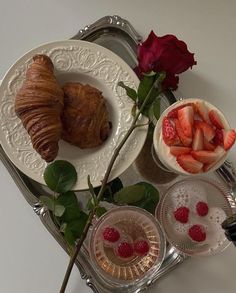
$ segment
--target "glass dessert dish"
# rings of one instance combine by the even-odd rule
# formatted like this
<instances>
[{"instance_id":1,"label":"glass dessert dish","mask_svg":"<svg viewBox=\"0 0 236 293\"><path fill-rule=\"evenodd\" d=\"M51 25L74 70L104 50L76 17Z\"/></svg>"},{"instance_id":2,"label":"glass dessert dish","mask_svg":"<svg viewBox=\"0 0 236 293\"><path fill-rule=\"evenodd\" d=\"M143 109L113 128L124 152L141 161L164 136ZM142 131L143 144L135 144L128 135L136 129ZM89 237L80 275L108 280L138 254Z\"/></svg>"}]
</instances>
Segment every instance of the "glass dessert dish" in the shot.
<instances>
[{"instance_id":1,"label":"glass dessert dish","mask_svg":"<svg viewBox=\"0 0 236 293\"><path fill-rule=\"evenodd\" d=\"M142 284L152 277L162 264L164 257L166 244L164 235L161 227L156 218L144 210L139 208L126 206L112 209L102 216L94 225L90 238L90 256L96 272L104 279L112 284L114 288L121 287L127 288L131 286Z\"/></svg>"},{"instance_id":2,"label":"glass dessert dish","mask_svg":"<svg viewBox=\"0 0 236 293\"><path fill-rule=\"evenodd\" d=\"M204 179L195 177L180 181L171 186L167 191L161 200L156 210L156 216L160 221L169 242L184 254L192 256L203 255L213 255L218 253L225 249L230 243L227 239L221 226L222 222L228 217L232 215L232 210L227 197L229 195L227 190L216 182L211 182Z\"/></svg>"},{"instance_id":3,"label":"glass dessert dish","mask_svg":"<svg viewBox=\"0 0 236 293\"><path fill-rule=\"evenodd\" d=\"M165 110L156 124L153 136L153 145L152 152L153 158L157 165L164 170L182 175L189 175L211 172L220 167L224 162L227 156L229 150L235 142L236 132L232 129L221 111L211 104L206 101L199 99L187 99L176 102Z\"/></svg>"}]
</instances>

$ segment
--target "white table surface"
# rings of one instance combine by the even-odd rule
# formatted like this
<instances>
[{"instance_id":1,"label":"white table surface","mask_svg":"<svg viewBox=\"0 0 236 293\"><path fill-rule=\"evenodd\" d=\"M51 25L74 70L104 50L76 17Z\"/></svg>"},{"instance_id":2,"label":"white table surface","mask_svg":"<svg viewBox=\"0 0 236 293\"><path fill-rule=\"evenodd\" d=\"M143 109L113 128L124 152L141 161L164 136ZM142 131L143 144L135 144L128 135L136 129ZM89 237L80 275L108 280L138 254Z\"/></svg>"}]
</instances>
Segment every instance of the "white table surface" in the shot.
<instances>
[{"instance_id":1,"label":"white table surface","mask_svg":"<svg viewBox=\"0 0 236 293\"><path fill-rule=\"evenodd\" d=\"M140 34L145 38L152 28L160 35L171 33L186 41L191 51L195 52L198 65L192 70L182 75L179 89L184 97L199 97L204 98L220 107L227 116L232 126L236 127L235 107L236 85L236 60L235 56L236 50L236 1L230 0L223 1L219 0L151 0L147 1L139 0L130 1L124 0L115 1L109 0L92 1L88 0L39 0L9 1L0 0L0 53L1 58L0 79L15 60L31 48L50 41L66 39L75 34L79 29L103 16L117 14L129 20ZM0 249L0 293L7 293L51 293L58 292L68 261L68 257L42 225L40 221L25 200L2 164L0 162L0 180L1 192L0 215L1 236ZM232 246L218 256L189 260L159 282L150 292L167 293L171 292L212 293L234 293L236 284L235 277L236 249ZM75 267L68 288L67 293L87 293L91 291L81 279ZM235 164L236 147L234 147L230 157Z\"/></svg>"}]
</instances>

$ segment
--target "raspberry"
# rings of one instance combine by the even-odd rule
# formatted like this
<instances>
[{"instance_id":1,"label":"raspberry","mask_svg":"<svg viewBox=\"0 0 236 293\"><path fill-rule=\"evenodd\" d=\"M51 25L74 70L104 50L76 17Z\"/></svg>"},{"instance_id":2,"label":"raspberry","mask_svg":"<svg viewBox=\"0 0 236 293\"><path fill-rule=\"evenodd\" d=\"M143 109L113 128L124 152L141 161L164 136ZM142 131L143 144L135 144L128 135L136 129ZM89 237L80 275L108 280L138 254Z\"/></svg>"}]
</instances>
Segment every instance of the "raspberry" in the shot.
<instances>
[{"instance_id":1,"label":"raspberry","mask_svg":"<svg viewBox=\"0 0 236 293\"><path fill-rule=\"evenodd\" d=\"M134 251L132 245L129 243L124 241L120 243L119 244L117 248L117 251L118 255L122 258L127 258L131 257L134 253Z\"/></svg>"},{"instance_id":2,"label":"raspberry","mask_svg":"<svg viewBox=\"0 0 236 293\"><path fill-rule=\"evenodd\" d=\"M196 208L197 214L200 216L206 216L208 213L209 209L207 203L203 202L201 202L201 201L197 203Z\"/></svg>"},{"instance_id":3,"label":"raspberry","mask_svg":"<svg viewBox=\"0 0 236 293\"><path fill-rule=\"evenodd\" d=\"M188 222L189 210L188 208L183 206L184 207L181 207L174 211L174 216L176 220L182 223L186 223Z\"/></svg>"},{"instance_id":4,"label":"raspberry","mask_svg":"<svg viewBox=\"0 0 236 293\"><path fill-rule=\"evenodd\" d=\"M103 231L103 236L104 240L108 241L113 243L119 240L120 236L120 233L114 228L110 227L106 227Z\"/></svg>"},{"instance_id":5,"label":"raspberry","mask_svg":"<svg viewBox=\"0 0 236 293\"><path fill-rule=\"evenodd\" d=\"M149 249L149 245L147 241L143 239L141 239L137 241L134 244L134 251L138 254L142 255L146 255L148 253Z\"/></svg>"},{"instance_id":6,"label":"raspberry","mask_svg":"<svg viewBox=\"0 0 236 293\"><path fill-rule=\"evenodd\" d=\"M200 225L196 224L191 227L190 228L188 232L189 236L191 237L191 239L197 242L203 242L206 238L206 233L204 227Z\"/></svg>"}]
</instances>

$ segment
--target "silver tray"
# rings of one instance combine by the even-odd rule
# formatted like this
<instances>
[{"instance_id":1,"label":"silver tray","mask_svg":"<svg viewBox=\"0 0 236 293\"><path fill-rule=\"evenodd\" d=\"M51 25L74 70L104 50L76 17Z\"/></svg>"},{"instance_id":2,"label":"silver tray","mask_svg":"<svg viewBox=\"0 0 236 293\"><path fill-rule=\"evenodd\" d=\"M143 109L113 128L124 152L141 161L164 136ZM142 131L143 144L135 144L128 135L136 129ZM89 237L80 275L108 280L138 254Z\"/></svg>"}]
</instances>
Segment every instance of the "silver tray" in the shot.
<instances>
[{"instance_id":1,"label":"silver tray","mask_svg":"<svg viewBox=\"0 0 236 293\"><path fill-rule=\"evenodd\" d=\"M92 24L79 31L72 39L80 39L96 43L113 51L127 62L133 68L137 65L136 53L137 45L142 39L129 22L118 16L106 16ZM46 187L29 178L16 168L7 157L0 145L0 157L3 163L27 201L39 217L43 224L46 228L68 254L66 243L60 232L53 222L49 212L39 201L38 196L48 192ZM98 276L94 270L89 258L87 248L85 243L76 261L76 265L78 266L81 276L92 290L99 293L119 292L122 290L112 288L110 284ZM154 284L164 275L168 273L184 261L187 257L179 253L175 248L168 244L164 261L161 267L156 273L152 279L148 280L145 284L138 288L127 288L126 292L141 292L145 291ZM157 186L161 196L169 186L182 178L179 176L168 183L165 183L165 177L163 182L158 184L153 182L153 178L149 178L150 174L143 173L142 166L138 160L120 177L124 185L132 184L141 180L150 181ZM235 182L235 173L231 162L226 162L223 166L216 171L211 177L216 180L223 182L230 189ZM162 102L162 109L176 101L175 96L170 92L166 92ZM233 192L231 192L230 202L233 209L236 205ZM82 192L83 197L86 197L86 192Z\"/></svg>"}]
</instances>

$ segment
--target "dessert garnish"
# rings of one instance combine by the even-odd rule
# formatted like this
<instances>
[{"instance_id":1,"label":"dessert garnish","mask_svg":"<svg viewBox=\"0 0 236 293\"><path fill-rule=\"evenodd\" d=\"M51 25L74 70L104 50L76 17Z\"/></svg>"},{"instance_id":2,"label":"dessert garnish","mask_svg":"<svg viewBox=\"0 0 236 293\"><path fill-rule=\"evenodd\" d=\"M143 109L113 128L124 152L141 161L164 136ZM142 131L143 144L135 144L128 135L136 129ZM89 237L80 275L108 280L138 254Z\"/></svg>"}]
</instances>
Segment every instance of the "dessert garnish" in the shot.
<instances>
[{"instance_id":1,"label":"dessert garnish","mask_svg":"<svg viewBox=\"0 0 236 293\"><path fill-rule=\"evenodd\" d=\"M198 224L196 224L192 226L189 229L188 234L192 240L193 240L197 242L203 242L206 238L206 232L203 226Z\"/></svg>"},{"instance_id":2,"label":"dessert garnish","mask_svg":"<svg viewBox=\"0 0 236 293\"><path fill-rule=\"evenodd\" d=\"M187 207L183 206L181 207L180 207L176 210L174 212L174 216L176 220L182 223L183 223L183 224L188 222L189 213L189 209Z\"/></svg>"},{"instance_id":3,"label":"dessert garnish","mask_svg":"<svg viewBox=\"0 0 236 293\"><path fill-rule=\"evenodd\" d=\"M196 206L196 210L198 215L202 217L207 215L209 210L209 208L206 202L200 201L199 201Z\"/></svg>"},{"instance_id":4,"label":"dessert garnish","mask_svg":"<svg viewBox=\"0 0 236 293\"><path fill-rule=\"evenodd\" d=\"M104 240L108 241L109 242L113 242L111 243L117 242L120 238L120 234L118 230L112 227L106 227L103 232L103 236Z\"/></svg>"},{"instance_id":5,"label":"dessert garnish","mask_svg":"<svg viewBox=\"0 0 236 293\"><path fill-rule=\"evenodd\" d=\"M236 137L236 133L234 129L228 129L222 115L215 110L206 105L205 101L197 100L190 103L188 102L170 110L163 119L162 124L162 136L165 143L169 147L170 154L176 157L176 161L181 168L189 173L197 173L206 172L212 169L219 162L224 158L227 152L234 144Z\"/></svg>"}]
</instances>

